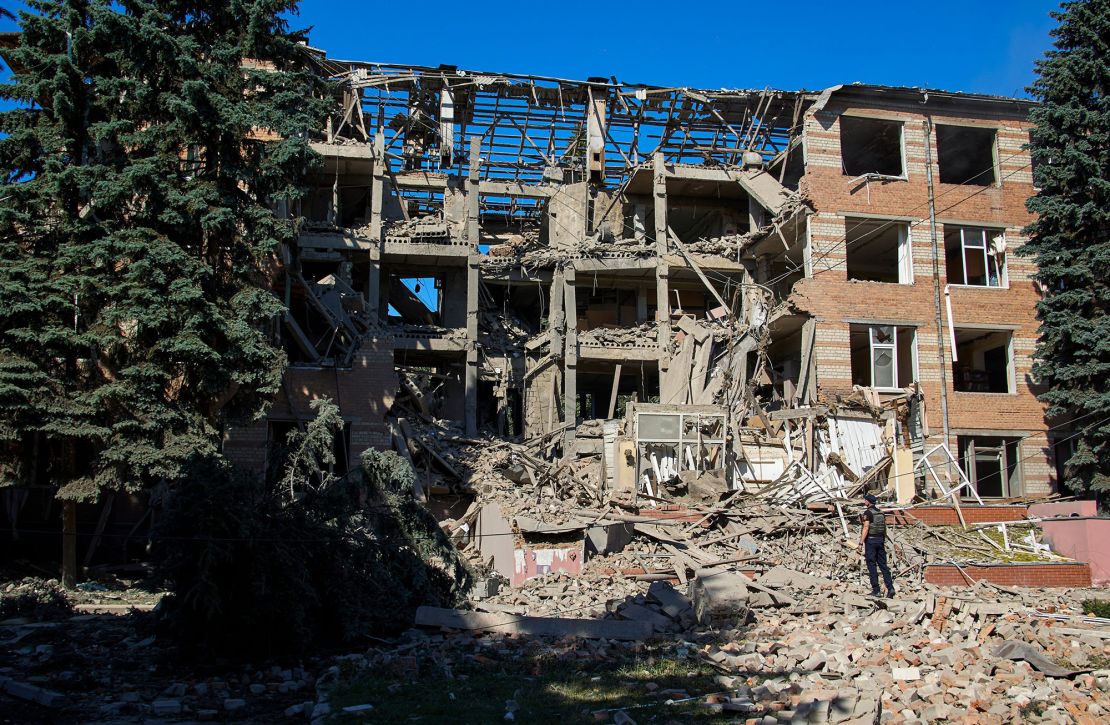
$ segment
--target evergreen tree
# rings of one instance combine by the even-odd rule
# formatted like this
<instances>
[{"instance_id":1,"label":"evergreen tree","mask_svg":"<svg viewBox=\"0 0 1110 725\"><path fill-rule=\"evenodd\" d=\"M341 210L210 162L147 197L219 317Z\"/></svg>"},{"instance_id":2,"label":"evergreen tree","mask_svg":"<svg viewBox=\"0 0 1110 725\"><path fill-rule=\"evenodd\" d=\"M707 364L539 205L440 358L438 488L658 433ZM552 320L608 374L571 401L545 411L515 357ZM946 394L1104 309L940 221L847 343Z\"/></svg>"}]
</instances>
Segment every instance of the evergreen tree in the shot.
<instances>
[{"instance_id":1,"label":"evergreen tree","mask_svg":"<svg viewBox=\"0 0 1110 725\"><path fill-rule=\"evenodd\" d=\"M279 246L293 238L293 223L274 214L271 205L287 204L302 195L302 178L315 159L304 134L321 127L326 108L323 82L306 70L306 49L284 19L296 10L296 0L31 0L19 19L22 35L7 57L14 76L0 96L20 104L0 118L0 256L0 482L53 483L64 500L90 500L105 488L137 489L152 482L180 480L190 459L214 455L225 424L259 415L279 385L285 358L267 333L282 307L268 287Z\"/></svg>"},{"instance_id":2,"label":"evergreen tree","mask_svg":"<svg viewBox=\"0 0 1110 725\"><path fill-rule=\"evenodd\" d=\"M1061 22L1053 32L1054 46L1036 65L1038 77L1030 90L1041 102L1032 112L1031 149L1038 192L1026 205L1038 218L1027 230L1031 238L1018 252L1033 255L1044 294L1037 307L1042 329L1033 372L1046 389L1039 397L1048 404L1048 415L1076 417L1077 450L1065 463L1065 484L1076 491L1110 492L1110 246L1110 73L1110 0L1082 0L1062 4L1061 11L1052 15Z\"/></svg>"}]
</instances>

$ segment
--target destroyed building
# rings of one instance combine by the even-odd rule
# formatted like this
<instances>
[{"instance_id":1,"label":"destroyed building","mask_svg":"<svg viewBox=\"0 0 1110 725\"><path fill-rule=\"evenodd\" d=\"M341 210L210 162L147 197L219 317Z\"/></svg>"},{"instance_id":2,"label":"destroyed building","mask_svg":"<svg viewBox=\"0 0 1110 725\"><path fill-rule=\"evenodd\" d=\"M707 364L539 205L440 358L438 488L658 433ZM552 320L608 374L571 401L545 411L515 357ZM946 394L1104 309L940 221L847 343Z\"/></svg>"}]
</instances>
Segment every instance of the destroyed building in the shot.
<instances>
[{"instance_id":1,"label":"destroyed building","mask_svg":"<svg viewBox=\"0 0 1110 725\"><path fill-rule=\"evenodd\" d=\"M260 471L291 430L311 417L310 401L323 395L338 402L347 425L336 450L350 466L367 447L393 448L414 459L423 496L481 497L486 466L463 464L445 448L465 444L492 453L512 445L531 462L517 474L535 487L540 463L555 462L597 501L621 491L647 505L669 501L665 488L679 480L686 492L735 490L789 479L796 488L840 499L847 483L887 480L901 502L934 498L1002 499L1049 494L1054 484L1053 442L1030 372L1037 327L1032 263L1015 253L1030 217L1023 203L1034 192L1028 142L1030 100L855 84L820 91L700 90L474 71L333 60L313 51L314 67L337 84L335 110L312 146L324 159L300 208L276 210L301 222L298 243L282 250L272 287L289 309L276 332L291 362L267 419L226 432L223 450L232 459Z\"/></svg>"}]
</instances>

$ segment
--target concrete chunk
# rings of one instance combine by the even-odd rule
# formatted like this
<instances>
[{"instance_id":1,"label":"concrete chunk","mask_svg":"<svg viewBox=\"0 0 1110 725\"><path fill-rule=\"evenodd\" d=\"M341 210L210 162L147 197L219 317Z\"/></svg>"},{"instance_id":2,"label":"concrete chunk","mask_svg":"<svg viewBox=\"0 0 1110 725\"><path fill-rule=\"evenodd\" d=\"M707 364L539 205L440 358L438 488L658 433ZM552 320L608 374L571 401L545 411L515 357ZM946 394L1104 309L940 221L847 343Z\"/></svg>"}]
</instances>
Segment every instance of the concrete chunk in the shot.
<instances>
[{"instance_id":1,"label":"concrete chunk","mask_svg":"<svg viewBox=\"0 0 1110 725\"><path fill-rule=\"evenodd\" d=\"M652 634L652 625L643 622L521 616L472 612L423 606L416 611L415 625L464 630L480 630L538 636L575 637L634 641L646 639Z\"/></svg>"},{"instance_id":2,"label":"concrete chunk","mask_svg":"<svg viewBox=\"0 0 1110 725\"><path fill-rule=\"evenodd\" d=\"M758 583L764 586L773 588L788 587L801 589L812 588L820 588L834 585L833 581L825 578L801 572L782 566L776 566L759 577Z\"/></svg>"},{"instance_id":3,"label":"concrete chunk","mask_svg":"<svg viewBox=\"0 0 1110 725\"><path fill-rule=\"evenodd\" d=\"M662 632L671 628L673 623L668 617L644 606L632 603L623 606L618 613L624 618L631 621L647 623L657 632Z\"/></svg>"},{"instance_id":4,"label":"concrete chunk","mask_svg":"<svg viewBox=\"0 0 1110 725\"><path fill-rule=\"evenodd\" d=\"M729 572L700 572L690 584L690 597L698 623L705 625L720 625L741 622L747 619L749 612L749 593L746 576Z\"/></svg>"},{"instance_id":5,"label":"concrete chunk","mask_svg":"<svg viewBox=\"0 0 1110 725\"><path fill-rule=\"evenodd\" d=\"M38 704L50 708L61 708L67 703L64 695L35 685L14 680L3 676L0 680L0 688L13 697Z\"/></svg>"},{"instance_id":6,"label":"concrete chunk","mask_svg":"<svg viewBox=\"0 0 1110 725\"><path fill-rule=\"evenodd\" d=\"M662 605L662 610L669 616L677 619L686 611L692 608L690 600L684 595L675 589L669 582L656 581L651 583L648 592L649 596Z\"/></svg>"}]
</instances>

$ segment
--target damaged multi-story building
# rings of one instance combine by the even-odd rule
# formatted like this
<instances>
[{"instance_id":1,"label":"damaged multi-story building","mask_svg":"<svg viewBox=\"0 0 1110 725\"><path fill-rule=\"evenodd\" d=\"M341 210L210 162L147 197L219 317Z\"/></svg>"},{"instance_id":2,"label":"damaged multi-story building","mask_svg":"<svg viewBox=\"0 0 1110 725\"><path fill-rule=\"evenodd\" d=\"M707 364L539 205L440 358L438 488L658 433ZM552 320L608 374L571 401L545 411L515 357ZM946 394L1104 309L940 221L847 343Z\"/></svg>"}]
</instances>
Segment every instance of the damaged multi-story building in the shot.
<instances>
[{"instance_id":1,"label":"damaged multi-story building","mask_svg":"<svg viewBox=\"0 0 1110 725\"><path fill-rule=\"evenodd\" d=\"M530 441L535 457L558 460L594 453L602 463L590 485L660 499L659 485L687 471L713 472L727 489L779 480L792 469L821 488L823 470L855 480L882 458L904 498L947 494L963 480L957 472L938 479L937 469L957 465L967 478L960 494L996 499L1048 494L1054 484L1053 442L1029 372L1037 327L1032 263L1016 254L1030 216L1023 205L1034 191L1028 142L1030 100L856 84L818 91L669 89L594 77L581 81L525 75L333 60L314 52L318 72L339 82L334 112L312 146L324 159L300 208L277 210L302 221L298 243L284 250L273 288L289 307L278 334L291 362L267 419L227 433L224 448L232 459L262 469L270 449L311 416L309 401L325 395L338 403L348 428L337 446L348 466L369 446L427 455L417 471L425 492L475 490L414 426L438 420L456 424L453 442Z\"/></svg>"}]
</instances>

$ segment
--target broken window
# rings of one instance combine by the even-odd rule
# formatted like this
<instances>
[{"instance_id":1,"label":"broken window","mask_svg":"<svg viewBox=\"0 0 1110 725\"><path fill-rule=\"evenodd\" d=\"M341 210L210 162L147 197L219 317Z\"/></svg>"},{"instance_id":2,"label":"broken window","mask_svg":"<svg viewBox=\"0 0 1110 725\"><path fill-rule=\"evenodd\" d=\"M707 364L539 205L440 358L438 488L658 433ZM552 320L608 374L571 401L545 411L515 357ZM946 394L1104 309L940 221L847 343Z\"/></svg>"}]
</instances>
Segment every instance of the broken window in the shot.
<instances>
[{"instance_id":1,"label":"broken window","mask_svg":"<svg viewBox=\"0 0 1110 725\"><path fill-rule=\"evenodd\" d=\"M955 328L956 358L953 363L954 373L954 390L961 392L1008 393L1013 392L1012 333L1006 330Z\"/></svg>"},{"instance_id":2,"label":"broken window","mask_svg":"<svg viewBox=\"0 0 1110 725\"><path fill-rule=\"evenodd\" d=\"M896 121L846 116L840 116L842 166L844 174L854 177L873 175L900 177L904 175L903 154L903 123Z\"/></svg>"},{"instance_id":3,"label":"broken window","mask_svg":"<svg viewBox=\"0 0 1110 725\"><path fill-rule=\"evenodd\" d=\"M847 218L845 239L848 279L855 280L908 284L913 284L913 269L909 223Z\"/></svg>"},{"instance_id":4,"label":"broken window","mask_svg":"<svg viewBox=\"0 0 1110 725\"><path fill-rule=\"evenodd\" d=\"M684 471L716 471L724 468L725 418L724 414L702 413L686 413L670 410L674 406L658 406L642 405L636 411L635 430L640 479L640 490L651 496L658 495L661 485L671 481Z\"/></svg>"},{"instance_id":5,"label":"broken window","mask_svg":"<svg viewBox=\"0 0 1110 725\"><path fill-rule=\"evenodd\" d=\"M959 456L960 465L981 498L1007 498L1021 495L1020 438L976 436L958 436Z\"/></svg>"},{"instance_id":6,"label":"broken window","mask_svg":"<svg viewBox=\"0 0 1110 725\"><path fill-rule=\"evenodd\" d=\"M949 284L959 284L971 286L1000 287L1007 286L1005 275L1005 261L1006 241L1002 231L975 227L954 227L946 225L944 233L947 277Z\"/></svg>"},{"instance_id":7,"label":"broken window","mask_svg":"<svg viewBox=\"0 0 1110 725\"><path fill-rule=\"evenodd\" d=\"M983 186L994 184L996 180L995 165L995 147L996 129L946 125L936 125L936 132L939 178L941 183L978 185Z\"/></svg>"},{"instance_id":8,"label":"broken window","mask_svg":"<svg viewBox=\"0 0 1110 725\"><path fill-rule=\"evenodd\" d=\"M853 324L850 328L850 336L852 379L854 384L884 390L900 390L916 380L916 363L915 328L906 326Z\"/></svg>"}]
</instances>

